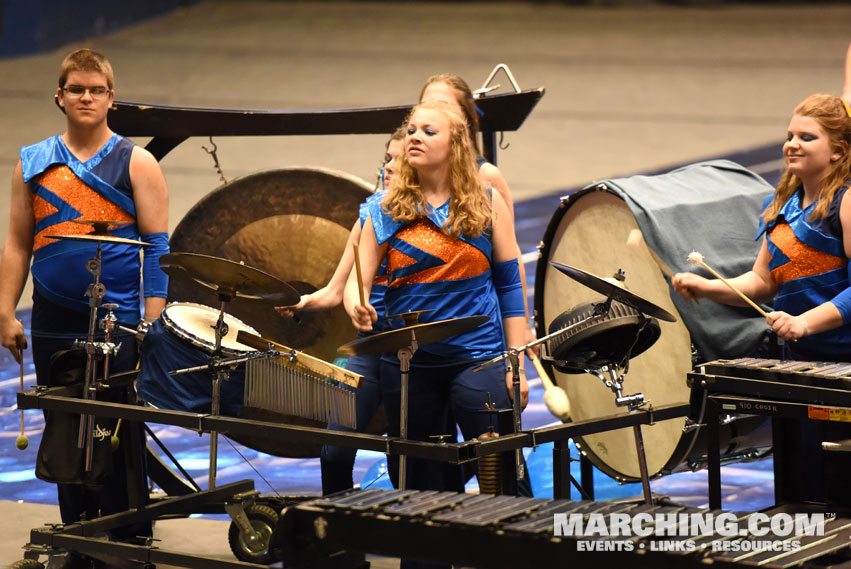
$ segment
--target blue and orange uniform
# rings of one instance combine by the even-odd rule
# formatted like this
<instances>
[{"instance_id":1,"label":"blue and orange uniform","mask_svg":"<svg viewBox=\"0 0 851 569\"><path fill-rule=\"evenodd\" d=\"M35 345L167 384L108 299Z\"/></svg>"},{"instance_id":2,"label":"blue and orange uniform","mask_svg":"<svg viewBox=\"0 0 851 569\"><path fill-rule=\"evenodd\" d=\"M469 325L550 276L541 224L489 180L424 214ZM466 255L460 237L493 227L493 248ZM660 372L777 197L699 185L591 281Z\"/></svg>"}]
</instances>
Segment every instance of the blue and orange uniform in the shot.
<instances>
[{"instance_id":1,"label":"blue and orange uniform","mask_svg":"<svg viewBox=\"0 0 851 569\"><path fill-rule=\"evenodd\" d=\"M129 223L111 232L116 236L151 243L142 262L138 246L114 243L102 243L102 268L100 280L107 289L102 302L118 304L115 313L120 323L134 328L140 319L140 282L144 271L144 296L166 297L167 277L159 267L159 256L169 251L166 233L139 235L129 169L134 144L116 133L89 159L83 163L73 155L58 135L21 149L22 176L31 191L34 222L32 275L33 279L32 339L34 360L38 384L51 385L51 358L54 353L71 348L75 339L85 339L89 326L89 299L84 295L94 276L86 269L88 259L95 257L97 244L90 242L51 239L50 235L76 235L88 233L92 228L72 221L76 219L116 221ZM63 522L70 523L79 519L84 510L90 518L98 515L127 510L127 490L124 475L124 452L114 452L113 457L114 473L104 481L102 491L79 484L59 484L59 501ZM134 335L117 331L112 341L123 344L116 357L111 360L111 370L117 372L135 369L137 358ZM113 533L118 539L151 533L149 525L145 528L130 528L124 537L120 528Z\"/></svg>"},{"instance_id":2,"label":"blue and orange uniform","mask_svg":"<svg viewBox=\"0 0 851 569\"><path fill-rule=\"evenodd\" d=\"M845 253L839 210L847 186L837 191L824 219L812 219L810 215L816 202L805 208L801 208L803 188L799 188L783 206L775 219L767 225L761 221L756 238L765 235L770 256L768 263L771 277L778 287L773 309L798 315L827 302L833 303L842 314L843 324L831 330L806 336L785 344L783 348L791 359L807 361L848 361L851 354L851 282L849 278L848 258ZM774 418L775 447L775 461L781 465L782 479L776 481L780 493L787 502L826 501L846 506L851 502L851 494L846 479L851 463L846 453L826 453L822 450L821 441L847 439L851 433L846 423Z\"/></svg>"},{"instance_id":3,"label":"blue and orange uniform","mask_svg":"<svg viewBox=\"0 0 851 569\"><path fill-rule=\"evenodd\" d=\"M518 263L516 259L494 264L492 242L488 231L477 237L448 235L444 230L449 211L449 201L410 223L395 221L376 201L370 203L369 210L378 245L387 243L386 265L388 284L385 294L385 311L390 314L431 309L419 317L421 323L485 314L490 319L474 330L419 347L410 362L409 389L409 438L419 440L446 434L447 414L451 412L466 440L475 438L487 431L490 424L489 417L481 412L490 398L498 408L509 408L511 404L505 386L505 368L501 365L490 366L479 372L472 372L473 367L502 353L506 349L501 319L524 314ZM443 463L411 458L407 484L408 488L463 491L463 478L459 469L448 468ZM380 382L388 418L390 435L399 435L400 375L399 361L395 354L382 354ZM397 460L390 462L391 475L396 477Z\"/></svg>"},{"instance_id":4,"label":"blue and orange uniform","mask_svg":"<svg viewBox=\"0 0 851 569\"><path fill-rule=\"evenodd\" d=\"M767 225L761 221L756 238L765 234L770 257L769 266L771 277L779 288L774 302L774 309L797 315L827 302L832 302L842 314L843 326L801 338L796 342L786 344L797 359L847 361L851 352L851 284L849 280L848 258L845 253L842 229L839 217L839 207L847 187L842 187L836 194L825 219L809 219L816 202L804 209L800 208L803 189L799 188L784 205L775 219Z\"/></svg>"}]
</instances>

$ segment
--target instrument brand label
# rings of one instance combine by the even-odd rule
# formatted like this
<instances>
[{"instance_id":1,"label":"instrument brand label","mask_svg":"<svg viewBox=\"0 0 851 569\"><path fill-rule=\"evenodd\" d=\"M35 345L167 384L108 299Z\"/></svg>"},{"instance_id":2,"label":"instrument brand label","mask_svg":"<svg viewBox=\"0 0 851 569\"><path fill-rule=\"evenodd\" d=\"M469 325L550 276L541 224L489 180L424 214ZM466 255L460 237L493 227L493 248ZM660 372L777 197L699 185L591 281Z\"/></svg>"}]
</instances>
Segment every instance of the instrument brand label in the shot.
<instances>
[{"instance_id":1,"label":"instrument brand label","mask_svg":"<svg viewBox=\"0 0 851 569\"><path fill-rule=\"evenodd\" d=\"M824 536L827 516L823 513L807 514L778 513L770 515L763 513L744 514L703 512L697 513L656 513L642 512L634 515L627 513L604 514L590 513L554 514L554 536L580 538L576 543L577 551L633 551L639 549L654 551L694 551L708 549L715 551L796 551L800 546L800 536Z\"/></svg>"}]
</instances>

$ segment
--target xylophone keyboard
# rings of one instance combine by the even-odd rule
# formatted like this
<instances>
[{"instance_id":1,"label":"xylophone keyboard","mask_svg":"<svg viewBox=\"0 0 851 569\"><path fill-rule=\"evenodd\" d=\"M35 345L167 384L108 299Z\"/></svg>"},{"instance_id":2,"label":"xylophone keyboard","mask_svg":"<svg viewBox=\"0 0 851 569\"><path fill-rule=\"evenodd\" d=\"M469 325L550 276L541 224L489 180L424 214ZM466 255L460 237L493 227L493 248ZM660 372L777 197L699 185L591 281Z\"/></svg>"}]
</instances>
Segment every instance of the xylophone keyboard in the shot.
<instances>
[{"instance_id":1,"label":"xylophone keyboard","mask_svg":"<svg viewBox=\"0 0 851 569\"><path fill-rule=\"evenodd\" d=\"M842 389L851 389L851 363L784 361L772 359L752 358L739 358L731 360L717 360L699 365L698 369L707 374L723 375L760 380L793 383L820 387Z\"/></svg>"},{"instance_id":2,"label":"xylophone keyboard","mask_svg":"<svg viewBox=\"0 0 851 569\"><path fill-rule=\"evenodd\" d=\"M750 513L713 511L673 504L650 506L636 501L570 501L426 491L359 490L302 503L285 510L273 541L275 555L282 555L285 563L297 563L298 552L350 550L486 568L627 566L632 567L704 567L708 564L757 565L776 569L809 566L822 560L851 559L851 518L814 514L790 514L779 511Z\"/></svg>"}]
</instances>

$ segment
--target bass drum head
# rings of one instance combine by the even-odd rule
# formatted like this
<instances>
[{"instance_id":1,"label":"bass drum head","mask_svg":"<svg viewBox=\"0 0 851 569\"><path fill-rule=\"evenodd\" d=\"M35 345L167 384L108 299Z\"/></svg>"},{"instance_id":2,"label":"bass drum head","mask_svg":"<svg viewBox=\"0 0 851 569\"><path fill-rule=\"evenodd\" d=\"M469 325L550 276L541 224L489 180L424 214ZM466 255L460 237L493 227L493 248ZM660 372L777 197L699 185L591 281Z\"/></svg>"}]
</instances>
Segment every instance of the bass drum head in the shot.
<instances>
[{"instance_id":1,"label":"bass drum head","mask_svg":"<svg viewBox=\"0 0 851 569\"><path fill-rule=\"evenodd\" d=\"M236 179L214 190L191 208L173 232L170 241L171 251L205 254L243 263L266 272L292 285L304 295L326 285L333 274L346 245L351 228L358 218L359 205L371 194L371 186L359 178L344 173L316 168L293 168L260 172ZM337 347L356 338L356 333L344 308L340 306L332 310L299 314L299 321L278 315L272 304L236 298L226 305L225 310L256 329L261 335L329 362L337 358ZM192 302L219 307L216 296L179 276L170 279L168 301Z\"/></svg>"},{"instance_id":2,"label":"bass drum head","mask_svg":"<svg viewBox=\"0 0 851 569\"><path fill-rule=\"evenodd\" d=\"M670 297L668 285L659 269L646 251L637 251L627 246L629 232L639 226L625 202L608 191L592 190L574 194L563 200L546 230L537 267L535 289L535 311L538 337L543 336L553 320L570 308L599 298L600 294L562 274L548 263L554 261L582 269L602 278L611 277L620 267L626 274L625 287L674 315L680 316ZM686 385L686 375L691 369L691 344L688 331L679 317L675 323L659 321L661 334L658 340L642 354L630 360L629 370L624 379L624 395L640 393L655 407L678 403L689 403L690 391ZM577 444L600 470L620 481L640 481L640 473L632 428L627 428L577 438ZM615 395L597 377L589 374L567 374L548 365L553 378L566 392L571 403L571 420L580 421L627 413L625 408L615 406ZM667 470L683 435L684 417L641 426L650 476Z\"/></svg>"}]
</instances>

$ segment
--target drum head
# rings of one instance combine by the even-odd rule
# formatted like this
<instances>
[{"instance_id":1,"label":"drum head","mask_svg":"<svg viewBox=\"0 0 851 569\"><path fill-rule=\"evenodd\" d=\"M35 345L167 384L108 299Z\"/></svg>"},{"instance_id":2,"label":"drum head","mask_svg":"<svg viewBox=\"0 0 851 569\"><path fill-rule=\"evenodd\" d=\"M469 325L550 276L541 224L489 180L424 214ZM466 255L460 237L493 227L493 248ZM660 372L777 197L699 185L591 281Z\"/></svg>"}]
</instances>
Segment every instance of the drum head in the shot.
<instances>
[{"instance_id":1,"label":"drum head","mask_svg":"<svg viewBox=\"0 0 851 569\"><path fill-rule=\"evenodd\" d=\"M553 320L570 308L599 298L599 294L567 277L548 263L553 261L576 267L602 277L612 276L619 267L625 271L627 288L678 317L678 313L670 297L668 285L660 271L646 252L637 252L626 245L629 232L639 226L624 200L606 191L595 190L575 194L563 201L547 228L537 269L535 290L536 318L539 338L545 334ZM690 392L686 385L686 373L691 370L691 345L688 331L679 317L675 323L659 322L661 334L658 340L642 354L632 359L624 381L624 395L641 393L655 406L689 402ZM640 474L632 428L581 437L577 441L593 463L604 472L622 481L640 480ZM556 382L565 389L571 402L573 420L578 421L625 413L625 408L615 407L615 396L597 377L587 374L568 374L550 367ZM653 476L666 468L680 441L685 419L679 418L642 427L649 473Z\"/></svg>"},{"instance_id":2,"label":"drum head","mask_svg":"<svg viewBox=\"0 0 851 569\"><path fill-rule=\"evenodd\" d=\"M171 251L206 254L246 264L266 272L291 285L304 294L325 286L333 274L344 249L352 226L357 219L359 206L371 193L371 186L358 178L339 172L314 168L292 168L255 173L232 181L208 194L189 211L173 232L170 242ZM257 329L259 334L329 362L335 360L337 347L356 338L356 333L343 307L328 311L300 314L299 321L278 315L269 304L237 298L224 307L226 311ZM203 291L184 278L170 279L168 299L218 306L215 295Z\"/></svg>"},{"instance_id":3,"label":"drum head","mask_svg":"<svg viewBox=\"0 0 851 569\"><path fill-rule=\"evenodd\" d=\"M165 327L177 336L208 352L212 352L215 347L215 332L214 327L219 319L219 311L210 307L192 303L180 302L170 303L166 308L162 316ZM224 313L224 322L227 326L228 332L222 339L221 346L224 353L234 355L251 351L252 349L236 341L237 334L241 330L257 335L256 330L229 314Z\"/></svg>"}]
</instances>

